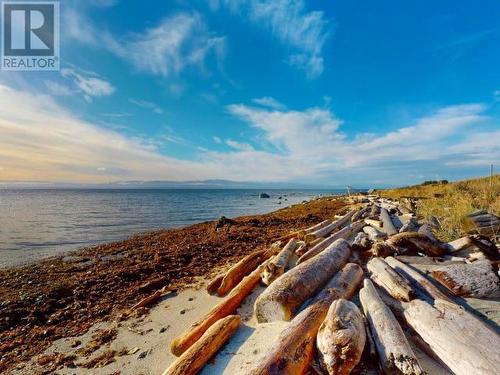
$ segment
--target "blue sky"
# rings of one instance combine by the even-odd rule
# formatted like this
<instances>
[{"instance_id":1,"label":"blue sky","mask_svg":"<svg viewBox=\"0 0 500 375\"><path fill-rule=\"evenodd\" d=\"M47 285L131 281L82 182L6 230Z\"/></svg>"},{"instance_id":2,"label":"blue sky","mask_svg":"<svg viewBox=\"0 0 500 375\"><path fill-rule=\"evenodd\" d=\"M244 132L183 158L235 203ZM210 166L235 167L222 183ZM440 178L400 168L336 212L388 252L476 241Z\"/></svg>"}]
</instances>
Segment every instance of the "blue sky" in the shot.
<instances>
[{"instance_id":1,"label":"blue sky","mask_svg":"<svg viewBox=\"0 0 500 375\"><path fill-rule=\"evenodd\" d=\"M442 1L438 2L237 0L97 1L61 1L61 72L0 72L0 181L102 182L136 180L178 180L221 179L331 185L383 186L415 183L430 179L457 179L488 174L489 164L500 164L500 4L496 1Z\"/></svg>"}]
</instances>

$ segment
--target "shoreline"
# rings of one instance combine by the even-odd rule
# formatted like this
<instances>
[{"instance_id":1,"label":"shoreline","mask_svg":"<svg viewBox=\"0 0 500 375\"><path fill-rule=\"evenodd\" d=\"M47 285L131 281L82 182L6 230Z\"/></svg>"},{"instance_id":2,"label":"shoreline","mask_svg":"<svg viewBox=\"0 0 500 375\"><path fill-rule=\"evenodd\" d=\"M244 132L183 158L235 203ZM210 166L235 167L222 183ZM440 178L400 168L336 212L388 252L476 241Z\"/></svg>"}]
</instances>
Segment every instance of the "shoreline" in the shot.
<instances>
[{"instance_id":1,"label":"shoreline","mask_svg":"<svg viewBox=\"0 0 500 375\"><path fill-rule=\"evenodd\" d=\"M181 228L163 230L134 235L128 239L73 251L69 254L54 257L23 266L0 269L0 343L0 371L6 371L42 352L54 341L61 338L81 335L96 323L118 317L124 310L131 307L153 290L165 286L172 290L181 290L195 282L197 278L211 277L217 269L235 261L255 250L269 245L283 235L295 230L314 224L341 211L346 204L344 196L334 197L324 197L282 208L267 214L237 217L216 230L216 221L205 222Z\"/></svg>"}]
</instances>

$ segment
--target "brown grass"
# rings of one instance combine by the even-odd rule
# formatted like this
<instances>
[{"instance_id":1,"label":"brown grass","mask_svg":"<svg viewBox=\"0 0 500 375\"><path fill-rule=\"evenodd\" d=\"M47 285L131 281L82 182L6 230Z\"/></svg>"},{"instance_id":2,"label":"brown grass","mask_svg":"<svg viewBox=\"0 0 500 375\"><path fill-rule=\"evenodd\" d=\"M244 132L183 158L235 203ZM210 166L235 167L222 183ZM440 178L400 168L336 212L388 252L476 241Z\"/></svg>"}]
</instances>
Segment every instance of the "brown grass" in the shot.
<instances>
[{"instance_id":1,"label":"brown grass","mask_svg":"<svg viewBox=\"0 0 500 375\"><path fill-rule=\"evenodd\" d=\"M435 233L442 241L449 241L460 237L466 234L472 227L472 223L467 219L467 215L478 209L483 209L500 216L500 175L493 175L491 186L489 177L462 181L452 183L444 184L421 185L395 189L377 191L382 196L388 198L399 199L403 197L413 197L420 198L417 210L418 217L426 219L433 216L439 218L442 228Z\"/></svg>"}]
</instances>

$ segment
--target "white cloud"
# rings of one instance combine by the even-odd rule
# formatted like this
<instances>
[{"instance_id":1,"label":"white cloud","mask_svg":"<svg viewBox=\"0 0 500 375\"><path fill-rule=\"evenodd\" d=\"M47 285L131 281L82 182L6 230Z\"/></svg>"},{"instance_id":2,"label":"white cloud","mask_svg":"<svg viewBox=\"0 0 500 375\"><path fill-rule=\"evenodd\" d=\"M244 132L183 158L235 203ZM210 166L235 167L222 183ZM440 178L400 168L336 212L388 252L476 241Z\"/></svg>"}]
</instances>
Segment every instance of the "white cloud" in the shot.
<instances>
[{"instance_id":1,"label":"white cloud","mask_svg":"<svg viewBox=\"0 0 500 375\"><path fill-rule=\"evenodd\" d=\"M190 161L163 155L158 148L167 149L170 142L187 144L167 128L166 135L153 139L126 136L81 120L62 108L49 96L39 96L0 85L0 156L3 180L39 181L101 182L121 180L187 180L217 178L245 181L299 181L303 182L326 181L338 184L377 181L389 183L408 183L408 179L422 175L439 174L445 176L452 172L459 176L467 168L477 169L500 159L500 149L496 141L500 137L500 133L490 119L482 115L486 108L480 104L450 106L439 109L432 114L414 121L409 125L386 133L349 137L342 133L343 122L325 108L310 108L302 111L270 109L239 104L230 106L229 111L253 129L269 147L227 139L223 142L232 148L228 151L213 151L191 145L199 153ZM214 136L214 142L223 140ZM17 109L22 105L23 111Z\"/></svg>"},{"instance_id":2,"label":"white cloud","mask_svg":"<svg viewBox=\"0 0 500 375\"><path fill-rule=\"evenodd\" d=\"M129 98L129 102L133 104L142 108L148 109L152 111L157 114L162 114L165 112L158 105L152 102L131 98Z\"/></svg>"},{"instance_id":3,"label":"white cloud","mask_svg":"<svg viewBox=\"0 0 500 375\"><path fill-rule=\"evenodd\" d=\"M255 149L250 144L236 141L229 139L227 141L226 139L226 144L230 147L236 150L241 151L252 151Z\"/></svg>"},{"instance_id":4,"label":"white cloud","mask_svg":"<svg viewBox=\"0 0 500 375\"><path fill-rule=\"evenodd\" d=\"M59 96L70 96L75 95L76 91L65 85L55 81L49 81L47 79L44 83L47 89L52 95Z\"/></svg>"},{"instance_id":5,"label":"white cloud","mask_svg":"<svg viewBox=\"0 0 500 375\"><path fill-rule=\"evenodd\" d=\"M73 83L80 92L83 93L84 97L87 101L91 101L93 97L99 97L112 95L116 90L114 86L109 82L101 78L95 73L78 70L71 68L65 68L61 70L61 75L66 78L71 79Z\"/></svg>"},{"instance_id":6,"label":"white cloud","mask_svg":"<svg viewBox=\"0 0 500 375\"><path fill-rule=\"evenodd\" d=\"M221 138L217 136L213 136L213 138L211 139L213 139L215 143L220 144L222 144L222 142Z\"/></svg>"},{"instance_id":7,"label":"white cloud","mask_svg":"<svg viewBox=\"0 0 500 375\"><path fill-rule=\"evenodd\" d=\"M322 11L307 11L304 0L222 0L221 2L231 10L249 18L253 22L261 26L272 33L277 39L292 49L288 59L290 64L306 71L308 77L315 78L321 75L324 69L323 47L330 33L328 23ZM218 9L220 3L212 0L210 4L213 10Z\"/></svg>"},{"instance_id":8,"label":"white cloud","mask_svg":"<svg viewBox=\"0 0 500 375\"><path fill-rule=\"evenodd\" d=\"M285 107L284 105L275 99L271 97L263 97L259 98L256 98L252 100L253 103L266 107L268 107L274 109L284 109Z\"/></svg>"}]
</instances>

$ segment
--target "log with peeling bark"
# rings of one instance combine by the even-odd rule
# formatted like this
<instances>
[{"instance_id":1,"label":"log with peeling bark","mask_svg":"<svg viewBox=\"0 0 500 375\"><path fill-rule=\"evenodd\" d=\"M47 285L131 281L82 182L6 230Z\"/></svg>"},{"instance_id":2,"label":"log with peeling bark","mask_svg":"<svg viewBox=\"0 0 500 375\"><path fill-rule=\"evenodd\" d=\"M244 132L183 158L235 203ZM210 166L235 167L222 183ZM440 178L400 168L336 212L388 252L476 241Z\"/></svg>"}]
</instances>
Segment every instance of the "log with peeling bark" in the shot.
<instances>
[{"instance_id":1,"label":"log with peeling bark","mask_svg":"<svg viewBox=\"0 0 500 375\"><path fill-rule=\"evenodd\" d=\"M220 286L225 275L226 274L222 274L218 275L211 281L207 284L206 289L209 294L214 294Z\"/></svg>"},{"instance_id":2,"label":"log with peeling bark","mask_svg":"<svg viewBox=\"0 0 500 375\"><path fill-rule=\"evenodd\" d=\"M263 262L268 259L279 251L279 244L274 244L268 249L256 251L246 256L228 270L221 282L221 284L217 290L217 294L220 296L224 296L236 286L245 276L249 274Z\"/></svg>"},{"instance_id":3,"label":"log with peeling bark","mask_svg":"<svg viewBox=\"0 0 500 375\"><path fill-rule=\"evenodd\" d=\"M398 233L398 232L393 223L390 216L389 212L385 208L381 207L380 209L380 213L379 217L383 224L383 230L390 236L394 235L394 234Z\"/></svg>"},{"instance_id":4,"label":"log with peeling bark","mask_svg":"<svg viewBox=\"0 0 500 375\"><path fill-rule=\"evenodd\" d=\"M257 299L254 306L256 318L259 323L281 320L289 321L300 306L309 298L325 285L328 280L346 264L350 254L350 248L347 241L340 239L335 242L315 257L298 265L274 281Z\"/></svg>"},{"instance_id":5,"label":"log with peeling bark","mask_svg":"<svg viewBox=\"0 0 500 375\"><path fill-rule=\"evenodd\" d=\"M458 306L441 300L436 300L433 307L429 304L420 300L412 300L404 313L407 322L423 339L443 362L457 375L475 375L498 374L500 370L500 336L478 319Z\"/></svg>"},{"instance_id":6,"label":"log with peeling bark","mask_svg":"<svg viewBox=\"0 0 500 375\"><path fill-rule=\"evenodd\" d=\"M453 294L456 296L466 297L487 298L495 299L500 298L500 282L498 277L493 269L492 264L487 260L473 262L472 264L455 264L443 266L433 271L432 276L449 290Z\"/></svg>"},{"instance_id":7,"label":"log with peeling bark","mask_svg":"<svg viewBox=\"0 0 500 375\"><path fill-rule=\"evenodd\" d=\"M351 221L352 216L358 211L352 210L342 217L328 225L320 229L310 233L306 234L305 237L306 242L310 242L317 238L321 238L325 237L332 232L341 228Z\"/></svg>"},{"instance_id":8,"label":"log with peeling bark","mask_svg":"<svg viewBox=\"0 0 500 375\"><path fill-rule=\"evenodd\" d=\"M449 296L444 293L439 289L427 278L415 269L392 257L386 257L385 260L387 264L388 264L410 283L414 288L415 292L419 291L424 292L424 296L429 295L433 300L440 299L446 300L453 303L454 302Z\"/></svg>"},{"instance_id":9,"label":"log with peeling bark","mask_svg":"<svg viewBox=\"0 0 500 375\"><path fill-rule=\"evenodd\" d=\"M328 311L325 319L319 328L316 340L316 344L318 351L318 357L320 365L327 374L334 375L346 375L350 374L352 370L360 361L366 341L366 335L363 316L355 304L344 299L338 299L333 302Z\"/></svg>"},{"instance_id":10,"label":"log with peeling bark","mask_svg":"<svg viewBox=\"0 0 500 375\"><path fill-rule=\"evenodd\" d=\"M371 259L367 264L367 269L371 274L371 278L374 282L385 290L393 297L402 301L409 301L414 297L414 293L411 287L406 280L395 271L381 258L376 257Z\"/></svg>"},{"instance_id":11,"label":"log with peeling bark","mask_svg":"<svg viewBox=\"0 0 500 375\"><path fill-rule=\"evenodd\" d=\"M387 234L376 228L370 225L368 225L363 227L363 232L368 235L369 239L372 241L376 241L381 240L385 238L387 238Z\"/></svg>"},{"instance_id":12,"label":"log with peeling bark","mask_svg":"<svg viewBox=\"0 0 500 375\"><path fill-rule=\"evenodd\" d=\"M355 222L364 218L369 212L371 208L370 206L367 206L359 210L352 216L351 221L354 222Z\"/></svg>"},{"instance_id":13,"label":"log with peeling bark","mask_svg":"<svg viewBox=\"0 0 500 375\"><path fill-rule=\"evenodd\" d=\"M202 318L195 323L185 332L180 336L173 340L171 344L171 351L174 355L179 356L195 343L214 323L220 319L232 314L236 311L243 301L253 290L259 284L260 278L260 273L267 263L265 262L256 269L249 275L244 278L230 293L226 298L215 306Z\"/></svg>"},{"instance_id":14,"label":"log with peeling bark","mask_svg":"<svg viewBox=\"0 0 500 375\"><path fill-rule=\"evenodd\" d=\"M369 279L364 279L364 286L359 293L360 300L362 304L364 312L368 320L382 366L387 374L422 374L423 372L412 349L411 348L399 324L391 311L383 302L380 298L375 288Z\"/></svg>"},{"instance_id":15,"label":"log with peeling bark","mask_svg":"<svg viewBox=\"0 0 500 375\"><path fill-rule=\"evenodd\" d=\"M392 236L382 244L380 246L381 250L378 256L384 256L384 252L389 254L394 252L395 249L397 253L408 255L422 253L429 256L442 256L448 252L448 245L446 244L430 240L428 237L420 233L408 232L403 232Z\"/></svg>"},{"instance_id":16,"label":"log with peeling bark","mask_svg":"<svg viewBox=\"0 0 500 375\"><path fill-rule=\"evenodd\" d=\"M323 290L313 299L312 303L295 317L280 335L276 343L254 369L249 374L254 375L303 375L313 360L315 340L318 330L325 317L332 302L338 298L351 299L363 277L363 272L360 265L349 263L331 279Z\"/></svg>"},{"instance_id":17,"label":"log with peeling bark","mask_svg":"<svg viewBox=\"0 0 500 375\"><path fill-rule=\"evenodd\" d=\"M261 276L262 282L266 285L270 285L273 281L284 273L290 259L294 253L299 244L297 240L291 239L277 255L273 259L268 262L262 271Z\"/></svg>"},{"instance_id":18,"label":"log with peeling bark","mask_svg":"<svg viewBox=\"0 0 500 375\"><path fill-rule=\"evenodd\" d=\"M368 225L373 227L377 229L382 229L382 225L383 225L381 221L379 220L374 219L370 219L366 218L368 219L364 219L365 223Z\"/></svg>"},{"instance_id":19,"label":"log with peeling bark","mask_svg":"<svg viewBox=\"0 0 500 375\"><path fill-rule=\"evenodd\" d=\"M241 320L240 315L230 315L219 320L208 329L199 340L170 365L163 375L196 375L205 365L230 338L239 327Z\"/></svg>"},{"instance_id":20,"label":"log with peeling bark","mask_svg":"<svg viewBox=\"0 0 500 375\"><path fill-rule=\"evenodd\" d=\"M297 264L303 263L305 261L315 256L320 253L330 245L339 239L346 239L360 231L364 225L364 221L360 221L348 225L324 240L320 243L310 249L305 253L298 259Z\"/></svg>"}]
</instances>

